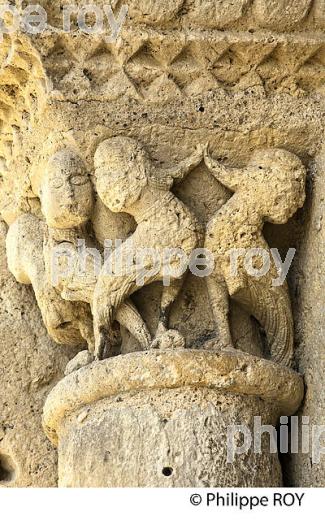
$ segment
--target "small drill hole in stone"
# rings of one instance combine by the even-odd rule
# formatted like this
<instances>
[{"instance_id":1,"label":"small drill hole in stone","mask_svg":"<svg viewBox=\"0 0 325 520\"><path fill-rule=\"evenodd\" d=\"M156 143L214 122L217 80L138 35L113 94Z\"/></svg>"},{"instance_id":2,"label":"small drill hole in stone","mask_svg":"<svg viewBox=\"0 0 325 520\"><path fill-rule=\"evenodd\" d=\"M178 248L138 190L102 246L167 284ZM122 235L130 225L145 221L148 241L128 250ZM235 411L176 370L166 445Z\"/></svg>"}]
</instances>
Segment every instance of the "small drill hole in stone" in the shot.
<instances>
[{"instance_id":1,"label":"small drill hole in stone","mask_svg":"<svg viewBox=\"0 0 325 520\"><path fill-rule=\"evenodd\" d=\"M173 474L173 468L168 467L164 467L166 468L163 468L162 472L164 476L169 477Z\"/></svg>"},{"instance_id":2,"label":"small drill hole in stone","mask_svg":"<svg viewBox=\"0 0 325 520\"><path fill-rule=\"evenodd\" d=\"M15 468L13 463L11 459L8 455L2 454L0 452L0 483L4 483L13 482L15 479Z\"/></svg>"}]
</instances>

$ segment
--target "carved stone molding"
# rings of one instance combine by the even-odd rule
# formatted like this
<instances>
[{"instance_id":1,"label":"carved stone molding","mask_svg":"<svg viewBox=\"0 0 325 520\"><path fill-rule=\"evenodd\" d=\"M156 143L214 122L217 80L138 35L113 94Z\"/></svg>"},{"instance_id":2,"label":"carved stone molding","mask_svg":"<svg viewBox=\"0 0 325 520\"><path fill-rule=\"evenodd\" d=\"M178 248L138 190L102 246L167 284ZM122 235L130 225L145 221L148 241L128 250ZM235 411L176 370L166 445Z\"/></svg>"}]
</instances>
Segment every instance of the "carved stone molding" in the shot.
<instances>
[{"instance_id":1,"label":"carved stone molding","mask_svg":"<svg viewBox=\"0 0 325 520\"><path fill-rule=\"evenodd\" d=\"M53 96L76 100L82 96L91 99L114 100L124 96L129 96L140 102L149 102L158 103L175 98L198 95L208 91L242 89L248 86L259 86L266 94L273 91L286 89L285 85L290 80L302 95L320 89L324 84L324 39L299 35L287 36L271 36L266 34L232 33L208 33L192 32L183 34L172 32L165 33L151 30L139 32L130 30L124 32L118 46L110 46L103 40L85 46L86 39L81 37L73 39L64 36L55 37L52 49L47 49L44 63L53 85ZM79 84L75 91L71 86ZM86 53L79 52L83 47ZM295 91L288 89L288 93Z\"/></svg>"},{"instance_id":2,"label":"carved stone molding","mask_svg":"<svg viewBox=\"0 0 325 520\"><path fill-rule=\"evenodd\" d=\"M292 415L301 402L304 390L301 377L288 369L233 351L217 354L213 351L177 350L173 352L158 352L130 354L125 357L94 364L70 375L55 388L48 398L44 410L44 427L52 441L59 444L59 470L60 486L67 487L195 487L260 486L281 485L282 481L280 468L277 456L268 454L266 444L262 448L262 453L254 454L252 449L247 455L250 461L248 465L228 464L226 447L227 427L235 423L246 426L251 430L254 416L260 416L264 424L276 424L280 415ZM192 456L198 452L198 458Z\"/></svg>"},{"instance_id":3,"label":"carved stone molding","mask_svg":"<svg viewBox=\"0 0 325 520\"><path fill-rule=\"evenodd\" d=\"M241 28L245 30L252 29L271 29L277 32L296 31L307 28L311 29L324 27L324 19L323 15L324 5L323 0L234 0L230 3L226 0L166 0L162 2L158 0L130 0L126 2L122 0L112 0L111 5L117 13L125 3L129 10L128 25L142 25L146 27L179 28L193 28L236 29ZM49 22L53 27L58 28L62 27L62 9L68 2L61 0L54 3L49 0L43 0L39 3L47 9ZM102 6L107 3L101 0L96 2L96 6ZM77 0L74 5L83 6L83 1ZM32 0L29 0L22 5L32 4ZM74 13L74 18L78 17Z\"/></svg>"}]
</instances>

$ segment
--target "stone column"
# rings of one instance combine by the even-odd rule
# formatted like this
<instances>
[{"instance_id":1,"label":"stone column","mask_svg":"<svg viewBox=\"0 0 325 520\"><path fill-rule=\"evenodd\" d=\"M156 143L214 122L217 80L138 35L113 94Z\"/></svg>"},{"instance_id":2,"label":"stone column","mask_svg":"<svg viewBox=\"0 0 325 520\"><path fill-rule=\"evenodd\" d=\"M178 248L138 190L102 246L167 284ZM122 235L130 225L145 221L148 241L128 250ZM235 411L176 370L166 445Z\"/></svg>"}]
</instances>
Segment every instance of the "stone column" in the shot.
<instances>
[{"instance_id":1,"label":"stone column","mask_svg":"<svg viewBox=\"0 0 325 520\"><path fill-rule=\"evenodd\" d=\"M281 469L277 454L270 454L268 434L263 434L260 454L251 448L244 454L236 456L232 465L227 460L227 427L238 424L252 431L255 417L260 418L263 425L276 425L280 416L294 414L303 398L303 379L291 370L262 359L231 350L218 353L212 350L172 350L135 353L91 364L69 375L57 385L48 398L44 410L44 426L49 437L59 448L59 486L64 487L243 487L281 486L282 482ZM244 440L238 432L234 441L236 446L241 446Z\"/></svg>"}]
</instances>

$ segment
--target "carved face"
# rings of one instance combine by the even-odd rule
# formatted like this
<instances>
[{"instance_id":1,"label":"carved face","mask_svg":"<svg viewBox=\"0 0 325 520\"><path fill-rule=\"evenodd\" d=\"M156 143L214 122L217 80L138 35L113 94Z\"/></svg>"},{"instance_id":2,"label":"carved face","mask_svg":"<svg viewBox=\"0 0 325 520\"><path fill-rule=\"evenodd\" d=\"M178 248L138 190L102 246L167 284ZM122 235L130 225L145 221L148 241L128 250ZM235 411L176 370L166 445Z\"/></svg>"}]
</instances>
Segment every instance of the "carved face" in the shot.
<instances>
[{"instance_id":1,"label":"carved face","mask_svg":"<svg viewBox=\"0 0 325 520\"><path fill-rule=\"evenodd\" d=\"M128 212L139 199L143 189L147 184L147 169L149 165L143 150L136 142L131 139L125 138L115 138L104 141L98 148L95 155L95 171L96 185L99 196L104 204L113 212Z\"/></svg>"},{"instance_id":2,"label":"carved face","mask_svg":"<svg viewBox=\"0 0 325 520\"><path fill-rule=\"evenodd\" d=\"M44 177L41 187L40 196L42 206L42 210L48 225L53 228L66 229L84 224L89 220L93 206L93 189L85 168L80 158L72 152L68 150L62 150L54 155L49 162Z\"/></svg>"},{"instance_id":3,"label":"carved face","mask_svg":"<svg viewBox=\"0 0 325 520\"><path fill-rule=\"evenodd\" d=\"M251 161L248 175L253 183L255 193L254 197L263 210L264 216L270 222L276 224L284 224L295 214L297 210L303 206L305 199L305 188L306 172L304 167L300 160L294 155L284 150L278 149L257 151Z\"/></svg>"},{"instance_id":4,"label":"carved face","mask_svg":"<svg viewBox=\"0 0 325 520\"><path fill-rule=\"evenodd\" d=\"M302 205L298 196L293 189L288 190L286 186L284 189L272 193L269 200L270 203L267 205L267 209L265 212L265 216L270 223L281 225L287 223L290 218L292 218L297 211Z\"/></svg>"}]
</instances>

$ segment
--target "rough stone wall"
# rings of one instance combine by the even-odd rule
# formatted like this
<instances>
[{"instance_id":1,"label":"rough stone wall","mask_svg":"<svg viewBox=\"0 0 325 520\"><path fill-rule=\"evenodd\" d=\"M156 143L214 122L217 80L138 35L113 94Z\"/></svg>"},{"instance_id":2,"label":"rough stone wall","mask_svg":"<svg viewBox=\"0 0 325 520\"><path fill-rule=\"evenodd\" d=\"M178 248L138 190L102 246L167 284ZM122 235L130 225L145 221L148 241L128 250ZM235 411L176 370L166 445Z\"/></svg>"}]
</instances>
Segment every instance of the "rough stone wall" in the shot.
<instances>
[{"instance_id":1,"label":"rough stone wall","mask_svg":"<svg viewBox=\"0 0 325 520\"><path fill-rule=\"evenodd\" d=\"M304 374L306 387L305 399L299 415L309 417L311 425L325 425L325 396L324 381L325 359L324 343L325 325L324 315L325 311L324 300L325 280L325 228L324 224L325 190L325 160L324 151L317 156L312 168L310 177L307 204L302 217L301 244L292 279L292 283L296 296L294 306L297 337L296 360L300 372ZM292 485L301 486L324 486L325 462L323 458L319 464L313 464L310 454L292 455L288 462L287 478Z\"/></svg>"}]
</instances>

